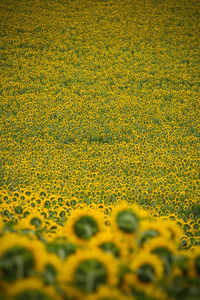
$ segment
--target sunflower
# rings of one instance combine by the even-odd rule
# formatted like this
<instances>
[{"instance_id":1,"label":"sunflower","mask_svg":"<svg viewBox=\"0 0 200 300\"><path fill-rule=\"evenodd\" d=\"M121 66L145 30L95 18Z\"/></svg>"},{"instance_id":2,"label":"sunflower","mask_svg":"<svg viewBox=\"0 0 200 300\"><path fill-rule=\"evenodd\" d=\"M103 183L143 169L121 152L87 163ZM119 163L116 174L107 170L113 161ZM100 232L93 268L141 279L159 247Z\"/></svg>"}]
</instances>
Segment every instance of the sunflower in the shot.
<instances>
[{"instance_id":1,"label":"sunflower","mask_svg":"<svg viewBox=\"0 0 200 300\"><path fill-rule=\"evenodd\" d=\"M75 254L70 256L64 264L59 274L58 279L60 283L63 290L66 290L66 286L70 286L75 287L79 290L84 293L91 293L95 292L100 286L105 284L114 285L117 283L117 267L115 259L111 256L105 253L97 248L92 248L84 250L78 250Z\"/></svg>"},{"instance_id":2,"label":"sunflower","mask_svg":"<svg viewBox=\"0 0 200 300\"><path fill-rule=\"evenodd\" d=\"M0 242L1 246L0 251L1 271L2 279L6 281L14 281L17 279L26 277L30 275L33 270L41 271L41 260L45 258L46 252L43 243L35 239L30 239L25 236L21 236L13 233L7 233L2 237L0 238Z\"/></svg>"},{"instance_id":3,"label":"sunflower","mask_svg":"<svg viewBox=\"0 0 200 300\"><path fill-rule=\"evenodd\" d=\"M34 230L41 229L42 226L44 221L44 216L42 216L40 212L36 211L35 211L33 212L32 212L26 217L20 220L16 226L15 227L16 229L20 229L22 230L26 229L36 231Z\"/></svg>"},{"instance_id":4,"label":"sunflower","mask_svg":"<svg viewBox=\"0 0 200 300\"><path fill-rule=\"evenodd\" d=\"M128 249L126 244L120 237L110 230L110 228L106 228L105 230L100 233L90 241L91 246L97 247L101 249L107 253L109 253L113 255L117 258L124 259L122 258L126 258L128 253L127 252Z\"/></svg>"},{"instance_id":5,"label":"sunflower","mask_svg":"<svg viewBox=\"0 0 200 300\"><path fill-rule=\"evenodd\" d=\"M8 284L5 286L6 294L9 297L14 300L32 299L45 300L61 300L61 299L60 295L56 292L52 286L45 286L39 278L32 277L28 277L30 278L22 279L17 281L13 284Z\"/></svg>"},{"instance_id":6,"label":"sunflower","mask_svg":"<svg viewBox=\"0 0 200 300\"><path fill-rule=\"evenodd\" d=\"M87 242L93 237L99 233L103 227L104 220L103 215L102 213L97 210L95 210L86 208L84 209L78 209L73 211L71 216L69 218L65 224L64 229L65 234L76 242L81 244Z\"/></svg>"},{"instance_id":7,"label":"sunflower","mask_svg":"<svg viewBox=\"0 0 200 300\"><path fill-rule=\"evenodd\" d=\"M146 217L146 213L142 210L135 204L131 205L125 202L122 202L122 203L114 207L113 212L111 218L111 227L116 234L126 241L127 245L128 248L132 251L134 251L136 243L136 236L139 229L140 223L140 221Z\"/></svg>"},{"instance_id":8,"label":"sunflower","mask_svg":"<svg viewBox=\"0 0 200 300\"><path fill-rule=\"evenodd\" d=\"M54 283L57 277L59 271L62 267L62 262L59 257L55 254L51 254L47 252L46 251L45 256L41 257L43 256L38 255L37 262L37 269L43 277L46 283L50 284Z\"/></svg>"},{"instance_id":9,"label":"sunflower","mask_svg":"<svg viewBox=\"0 0 200 300\"><path fill-rule=\"evenodd\" d=\"M135 204L130 205L125 202L122 202L122 203L118 205L113 209L112 214L111 221L111 225L116 232L117 232L125 238L129 240L129 239L132 240L139 228L139 223L141 219L146 218L147 214Z\"/></svg>"},{"instance_id":10,"label":"sunflower","mask_svg":"<svg viewBox=\"0 0 200 300\"><path fill-rule=\"evenodd\" d=\"M174 258L174 257L177 253L176 245L171 241L168 240L163 237L157 237L153 239L147 244L147 242L144 247L144 250L153 254L155 254L163 261L164 265L165 273L166 275L169 274L170 270L171 270Z\"/></svg>"},{"instance_id":11,"label":"sunflower","mask_svg":"<svg viewBox=\"0 0 200 300\"><path fill-rule=\"evenodd\" d=\"M181 238L183 236L183 232L181 228L177 223L177 222L170 220L164 220L166 221L162 221L162 225L169 233L169 239L173 241L178 245L180 244Z\"/></svg>"},{"instance_id":12,"label":"sunflower","mask_svg":"<svg viewBox=\"0 0 200 300\"><path fill-rule=\"evenodd\" d=\"M155 286L158 281L160 281L163 275L163 265L161 260L155 255L150 253L143 250L134 258L130 265L130 273L125 274L123 287L127 290L134 290L145 293L146 294L150 296L152 296L155 291Z\"/></svg>"},{"instance_id":13,"label":"sunflower","mask_svg":"<svg viewBox=\"0 0 200 300\"><path fill-rule=\"evenodd\" d=\"M159 237L163 237L166 239L170 238L169 237L169 233L165 227L163 226L163 222L157 221L142 220L140 224L140 228L138 232L137 239L140 246L144 246L145 243L150 241L152 238Z\"/></svg>"}]
</instances>

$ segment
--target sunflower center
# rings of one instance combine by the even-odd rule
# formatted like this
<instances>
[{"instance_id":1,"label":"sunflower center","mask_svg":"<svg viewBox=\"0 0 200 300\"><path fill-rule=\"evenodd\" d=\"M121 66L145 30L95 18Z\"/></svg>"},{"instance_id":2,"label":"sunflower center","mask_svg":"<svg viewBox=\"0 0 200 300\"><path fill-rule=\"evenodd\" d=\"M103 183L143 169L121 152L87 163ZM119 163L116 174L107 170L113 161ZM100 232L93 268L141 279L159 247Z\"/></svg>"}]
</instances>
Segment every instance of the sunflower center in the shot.
<instances>
[{"instance_id":1,"label":"sunflower center","mask_svg":"<svg viewBox=\"0 0 200 300\"><path fill-rule=\"evenodd\" d=\"M138 227L138 217L131 211L133 210L123 210L125 211L121 211L117 216L117 222L119 229L127 233L135 233L137 231Z\"/></svg>"},{"instance_id":2,"label":"sunflower center","mask_svg":"<svg viewBox=\"0 0 200 300\"><path fill-rule=\"evenodd\" d=\"M31 289L29 290L27 290L19 294L14 297L14 300L51 300L53 299L42 292L37 290Z\"/></svg>"},{"instance_id":3,"label":"sunflower center","mask_svg":"<svg viewBox=\"0 0 200 300\"><path fill-rule=\"evenodd\" d=\"M107 242L100 244L100 248L104 250L104 251L108 253L112 253L115 257L119 257L120 255L119 249L118 248L114 243L110 242Z\"/></svg>"},{"instance_id":4,"label":"sunflower center","mask_svg":"<svg viewBox=\"0 0 200 300\"><path fill-rule=\"evenodd\" d=\"M79 220L75 222L74 227L74 231L76 235L80 238L84 240L88 240L97 233L99 229L98 228L97 222L91 217L89 216L84 216L77 219Z\"/></svg>"},{"instance_id":5,"label":"sunflower center","mask_svg":"<svg viewBox=\"0 0 200 300\"><path fill-rule=\"evenodd\" d=\"M34 260L31 252L28 250L22 247L15 247L6 251L3 255L0 261L2 267L2 271L3 279L7 281L12 282L20 278L22 278L27 277L34 266Z\"/></svg>"},{"instance_id":6,"label":"sunflower center","mask_svg":"<svg viewBox=\"0 0 200 300\"><path fill-rule=\"evenodd\" d=\"M107 271L105 266L100 262L96 259L89 259L80 263L75 273L75 278L77 286L82 290L89 293L96 291L99 286L106 283L107 277Z\"/></svg>"},{"instance_id":7,"label":"sunflower center","mask_svg":"<svg viewBox=\"0 0 200 300\"><path fill-rule=\"evenodd\" d=\"M143 265L138 269L136 273L137 273L139 280L145 283L149 283L153 281L154 281L155 277L155 272L153 267L149 264L145 264Z\"/></svg>"}]
</instances>

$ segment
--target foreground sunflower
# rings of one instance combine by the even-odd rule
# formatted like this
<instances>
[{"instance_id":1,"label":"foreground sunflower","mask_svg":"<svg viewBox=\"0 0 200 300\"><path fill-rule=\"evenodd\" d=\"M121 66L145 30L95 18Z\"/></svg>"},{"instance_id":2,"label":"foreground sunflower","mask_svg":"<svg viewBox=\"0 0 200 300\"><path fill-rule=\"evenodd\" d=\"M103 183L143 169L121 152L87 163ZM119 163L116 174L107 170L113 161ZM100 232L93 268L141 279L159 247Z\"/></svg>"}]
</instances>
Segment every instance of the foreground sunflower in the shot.
<instances>
[{"instance_id":1,"label":"foreground sunflower","mask_svg":"<svg viewBox=\"0 0 200 300\"><path fill-rule=\"evenodd\" d=\"M43 243L35 239L30 239L25 236L12 233L7 233L2 237L0 239L0 245L1 243L0 251L1 275L1 280L5 281L12 282L16 281L17 279L24 278L30 275L34 271L42 271L43 265L44 267L43 261L46 257L46 253Z\"/></svg>"},{"instance_id":2,"label":"foreground sunflower","mask_svg":"<svg viewBox=\"0 0 200 300\"><path fill-rule=\"evenodd\" d=\"M114 255L114 257L122 259L125 259L127 256L127 246L126 244L121 238L109 229L111 228L107 228L107 229L98 234L97 236L92 239L90 244L94 247L97 247L101 249L106 253Z\"/></svg>"},{"instance_id":3,"label":"foreground sunflower","mask_svg":"<svg viewBox=\"0 0 200 300\"><path fill-rule=\"evenodd\" d=\"M83 244L88 242L91 238L95 236L101 231L103 227L104 219L103 214L97 210L90 209L86 208L82 209L80 209L74 210L69 218L65 224L63 230L67 237L68 237L78 243Z\"/></svg>"},{"instance_id":4,"label":"foreground sunflower","mask_svg":"<svg viewBox=\"0 0 200 300\"><path fill-rule=\"evenodd\" d=\"M117 277L117 267L115 259L111 256L105 253L97 248L92 248L90 249L82 250L78 250L75 255L71 255L63 265L63 266L58 277L61 287L65 291L69 294L69 287L73 287L85 294L92 293L97 291L99 287L106 284L112 286L116 285L118 280Z\"/></svg>"},{"instance_id":5,"label":"foreground sunflower","mask_svg":"<svg viewBox=\"0 0 200 300\"><path fill-rule=\"evenodd\" d=\"M145 244L144 250L146 250L146 251L156 255L163 261L164 265L165 275L169 275L170 272L173 266L174 258L174 257L177 253L176 243L175 245L173 242L166 239L162 237L161 238L157 237L153 239L147 244Z\"/></svg>"},{"instance_id":6,"label":"foreground sunflower","mask_svg":"<svg viewBox=\"0 0 200 300\"><path fill-rule=\"evenodd\" d=\"M163 226L163 222L158 221L143 220L140 224L140 228L137 235L137 239L139 246L143 247L145 244L146 243L150 242L151 240L152 239L156 237L164 237L165 239L169 239L170 235L167 229Z\"/></svg>"},{"instance_id":7,"label":"foreground sunflower","mask_svg":"<svg viewBox=\"0 0 200 300\"><path fill-rule=\"evenodd\" d=\"M112 214L111 221L111 225L115 231L126 238L130 238L134 237L139 228L139 224L141 219L145 218L147 215L140 207L135 204L130 205L126 202L122 202L122 203L118 205L113 209Z\"/></svg>"},{"instance_id":8,"label":"foreground sunflower","mask_svg":"<svg viewBox=\"0 0 200 300\"><path fill-rule=\"evenodd\" d=\"M130 273L126 274L124 277L124 284L125 286L129 286L134 290L143 292L149 295L152 295L152 291L154 291L155 287L155 283L159 281L162 278L163 274L163 265L161 261L157 256L145 251L141 251L137 256L135 256L133 261L131 262L130 267Z\"/></svg>"}]
</instances>

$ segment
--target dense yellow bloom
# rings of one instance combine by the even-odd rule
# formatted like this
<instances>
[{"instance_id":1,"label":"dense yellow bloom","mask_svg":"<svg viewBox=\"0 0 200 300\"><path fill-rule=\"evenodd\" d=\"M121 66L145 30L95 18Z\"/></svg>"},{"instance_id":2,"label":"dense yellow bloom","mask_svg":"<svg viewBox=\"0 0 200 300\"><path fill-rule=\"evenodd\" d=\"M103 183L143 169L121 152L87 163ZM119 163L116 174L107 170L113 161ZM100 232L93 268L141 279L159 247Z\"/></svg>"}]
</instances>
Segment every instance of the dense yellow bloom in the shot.
<instances>
[{"instance_id":1,"label":"dense yellow bloom","mask_svg":"<svg viewBox=\"0 0 200 300\"><path fill-rule=\"evenodd\" d=\"M57 271L62 269L72 257L84 258L75 249L92 254L94 248L111 259L113 265L119 266L117 275L112 274L110 268L106 269L103 265L109 265L107 260L98 263L97 257L88 263L88 270L99 267L102 274L109 273L108 278L116 277L119 281L119 290L124 276L134 276L135 274L124 275L143 250L163 261L164 267L163 290L181 290L179 284L184 288L184 297L190 298L190 287L193 292L198 291L199 261L197 249L184 255L178 250L200 245L199 190L199 50L200 9L198 1L183 0L179 1L129 0L47 0L0 0L1 33L0 44L1 83L0 88L0 131L1 143L0 176L0 255L1 277L3 283L34 275L59 286L55 275L44 271L48 263ZM84 284L79 281L80 290L74 286L65 285L65 294L81 300L90 295L84 291ZM95 285L92 297L104 292L109 294L110 282L104 282L104 276L99 279L104 287L100 291ZM160 295L157 287L152 289L154 299ZM85 272L83 261L77 275L80 280L80 271Z\"/></svg>"}]
</instances>

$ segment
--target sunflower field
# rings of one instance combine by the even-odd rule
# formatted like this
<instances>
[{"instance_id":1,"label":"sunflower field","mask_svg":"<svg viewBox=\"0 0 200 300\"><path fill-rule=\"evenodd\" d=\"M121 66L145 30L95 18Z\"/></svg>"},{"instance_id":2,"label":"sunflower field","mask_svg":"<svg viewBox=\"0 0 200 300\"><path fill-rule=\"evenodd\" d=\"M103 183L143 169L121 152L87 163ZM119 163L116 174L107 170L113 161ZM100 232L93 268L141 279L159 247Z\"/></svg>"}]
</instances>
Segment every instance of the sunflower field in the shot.
<instances>
[{"instance_id":1,"label":"sunflower field","mask_svg":"<svg viewBox=\"0 0 200 300\"><path fill-rule=\"evenodd\" d=\"M0 117L1 158L0 163L0 300L200 300L200 165L199 151L200 125L199 121L200 87L200 0L0 0Z\"/></svg>"}]
</instances>

